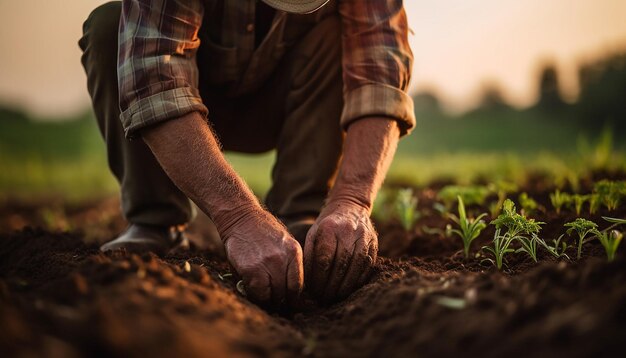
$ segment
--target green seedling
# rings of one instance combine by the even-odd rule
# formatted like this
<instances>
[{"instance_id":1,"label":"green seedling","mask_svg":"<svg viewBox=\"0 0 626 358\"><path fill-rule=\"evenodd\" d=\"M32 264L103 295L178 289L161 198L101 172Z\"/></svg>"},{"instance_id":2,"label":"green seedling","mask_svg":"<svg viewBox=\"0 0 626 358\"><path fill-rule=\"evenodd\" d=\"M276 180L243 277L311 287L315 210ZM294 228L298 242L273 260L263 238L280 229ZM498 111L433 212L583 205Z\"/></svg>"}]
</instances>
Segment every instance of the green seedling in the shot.
<instances>
[{"instance_id":1,"label":"green seedling","mask_svg":"<svg viewBox=\"0 0 626 358\"><path fill-rule=\"evenodd\" d=\"M613 224L604 230L610 230L620 225L626 224L626 219L623 219L608 217L603 216L602 218L606 221L611 223Z\"/></svg>"},{"instance_id":2,"label":"green seedling","mask_svg":"<svg viewBox=\"0 0 626 358\"><path fill-rule=\"evenodd\" d=\"M615 210L619 205L622 197L626 196L626 182L622 181L613 181L604 180L597 182L594 186L594 192L599 195L599 199L606 207L610 211Z\"/></svg>"},{"instance_id":3,"label":"green seedling","mask_svg":"<svg viewBox=\"0 0 626 358\"><path fill-rule=\"evenodd\" d=\"M492 217L494 217L500 213L500 210L504 203L507 198L507 194L513 193L519 189L516 184L505 181L500 180L499 182L493 183L489 185L489 189L491 192L496 194L498 199L496 203L492 203L490 206L490 212Z\"/></svg>"},{"instance_id":4,"label":"green seedling","mask_svg":"<svg viewBox=\"0 0 626 358\"><path fill-rule=\"evenodd\" d=\"M537 238L538 243L542 246L551 254L556 258L559 259L563 256L569 260L569 256L565 253L569 246L566 242L562 241L565 235L561 235L558 239L552 241L552 245L546 243L543 239Z\"/></svg>"},{"instance_id":5,"label":"green seedling","mask_svg":"<svg viewBox=\"0 0 626 358\"><path fill-rule=\"evenodd\" d=\"M461 197L466 205L483 205L485 202L490 192L488 188L483 186L464 186L448 185L441 189L437 195L438 199L442 201L446 208L450 210L459 196Z\"/></svg>"},{"instance_id":6,"label":"green seedling","mask_svg":"<svg viewBox=\"0 0 626 358\"><path fill-rule=\"evenodd\" d=\"M601 201L600 195L596 194L591 194L588 199L589 203L589 213L592 215L596 213L600 208L602 202Z\"/></svg>"},{"instance_id":7,"label":"green seedling","mask_svg":"<svg viewBox=\"0 0 626 358\"><path fill-rule=\"evenodd\" d=\"M520 204L523 215L528 215L538 210L539 209L539 205L535 200L528 196L529 195L525 192L524 192L519 195L518 200Z\"/></svg>"},{"instance_id":8,"label":"green seedling","mask_svg":"<svg viewBox=\"0 0 626 358\"><path fill-rule=\"evenodd\" d=\"M576 194L571 197L574 204L575 209L577 216L580 216L584 203L588 201L590 197L590 195L586 195Z\"/></svg>"},{"instance_id":9,"label":"green seedling","mask_svg":"<svg viewBox=\"0 0 626 358\"><path fill-rule=\"evenodd\" d=\"M432 206L433 210L439 213L440 215L445 217L449 211L449 209L443 204L438 202L434 202Z\"/></svg>"},{"instance_id":10,"label":"green seedling","mask_svg":"<svg viewBox=\"0 0 626 358\"><path fill-rule=\"evenodd\" d=\"M572 202L572 196L557 189L555 192L550 194L550 200L552 205L555 209L558 215L559 214L560 214L562 208L568 207Z\"/></svg>"},{"instance_id":11,"label":"green seedling","mask_svg":"<svg viewBox=\"0 0 626 358\"><path fill-rule=\"evenodd\" d=\"M469 249L471 244L480 234L486 225L482 218L487 217L485 213L481 214L476 218L468 218L466 212L465 206L461 196L457 196L458 204L458 208L459 216L450 213L449 215L450 219L456 223L459 227L459 229L452 229L451 232L459 236L463 242L463 249L465 257L469 258Z\"/></svg>"},{"instance_id":12,"label":"green seedling","mask_svg":"<svg viewBox=\"0 0 626 358\"><path fill-rule=\"evenodd\" d=\"M590 234L595 232L598 226L593 222L583 218L578 218L572 222L567 223L563 226L570 228L566 231L569 236L574 231L578 234L577 255L577 259L581 258L582 247L585 242L585 238Z\"/></svg>"},{"instance_id":13,"label":"green seedling","mask_svg":"<svg viewBox=\"0 0 626 358\"><path fill-rule=\"evenodd\" d=\"M542 222L537 222L533 219L529 219L524 216L516 212L514 203L510 199L506 199L504 203L502 212L496 219L491 222L498 229L506 228L505 236L509 236L513 240L517 240L521 246L516 252L525 252L537 263L537 246L538 234L541 229Z\"/></svg>"},{"instance_id":14,"label":"green seedling","mask_svg":"<svg viewBox=\"0 0 626 358\"><path fill-rule=\"evenodd\" d=\"M510 235L514 237L523 234L530 234L528 235L537 234L540 230L543 222L537 222L533 219L529 219L522 215L516 212L515 204L509 199L504 201L502 213L494 220L491 223L499 229L504 227Z\"/></svg>"},{"instance_id":15,"label":"green seedling","mask_svg":"<svg viewBox=\"0 0 626 358\"><path fill-rule=\"evenodd\" d=\"M395 207L395 212L397 217L400 221L404 229L408 232L412 231L416 222L419 217L419 213L417 209L418 200L413 193L413 189L409 188L398 190L394 207Z\"/></svg>"},{"instance_id":16,"label":"green seedling","mask_svg":"<svg viewBox=\"0 0 626 358\"><path fill-rule=\"evenodd\" d=\"M517 240L520 244L522 246L515 251L517 253L523 252L527 254L534 262L537 262L537 244L540 239L537 235L533 234L534 235L528 236L521 235L516 237Z\"/></svg>"},{"instance_id":17,"label":"green seedling","mask_svg":"<svg viewBox=\"0 0 626 358\"><path fill-rule=\"evenodd\" d=\"M603 217L603 219L614 224L601 231L595 230L594 232L596 236L604 248L606 252L608 261L610 262L614 261L615 256L617 249L623 238L623 233L619 231L613 229L619 225L626 224L626 220L617 218Z\"/></svg>"},{"instance_id":18,"label":"green seedling","mask_svg":"<svg viewBox=\"0 0 626 358\"><path fill-rule=\"evenodd\" d=\"M606 252L608 261L610 262L614 261L616 251L623 237L623 233L616 230L612 230L610 231L603 231L596 234L598 239L604 248Z\"/></svg>"},{"instance_id":19,"label":"green seedling","mask_svg":"<svg viewBox=\"0 0 626 358\"><path fill-rule=\"evenodd\" d=\"M434 227L430 227L426 225L424 225L421 227L423 232L428 235L432 235L449 236L446 230Z\"/></svg>"},{"instance_id":20,"label":"green seedling","mask_svg":"<svg viewBox=\"0 0 626 358\"><path fill-rule=\"evenodd\" d=\"M495 257L492 259L487 257L485 260L490 262L496 266L498 270L501 270L505 259L505 254L515 252L515 250L509 247L515 239L507 234L501 236L501 230L497 228L493 239L492 246L483 246L482 249L491 253Z\"/></svg>"}]
</instances>

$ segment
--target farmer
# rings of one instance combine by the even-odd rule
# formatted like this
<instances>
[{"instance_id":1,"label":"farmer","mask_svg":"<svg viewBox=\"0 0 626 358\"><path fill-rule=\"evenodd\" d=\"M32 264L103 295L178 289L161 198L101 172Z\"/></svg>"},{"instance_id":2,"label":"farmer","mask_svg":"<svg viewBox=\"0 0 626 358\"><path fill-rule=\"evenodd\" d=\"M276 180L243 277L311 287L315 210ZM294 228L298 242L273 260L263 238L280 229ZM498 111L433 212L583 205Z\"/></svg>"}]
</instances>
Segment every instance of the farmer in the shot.
<instances>
[{"instance_id":1,"label":"farmer","mask_svg":"<svg viewBox=\"0 0 626 358\"><path fill-rule=\"evenodd\" d=\"M414 127L413 103L406 93L413 59L407 40L408 26L401 0L127 0L107 3L94 10L84 24L84 34L79 43L94 110L107 147L110 168L121 184L122 211L131 226L117 238L101 247L103 251L124 248L129 251L165 253L184 240L183 227L194 217L190 199L215 222L230 262L243 280L248 295L259 301L280 304L299 295L305 282L312 293L327 301L345 297L364 283L377 255L377 235L369 218L374 198L386 174L399 139ZM222 150L256 153L274 150L278 151L272 173L272 186L263 206L224 158Z\"/></svg>"}]
</instances>

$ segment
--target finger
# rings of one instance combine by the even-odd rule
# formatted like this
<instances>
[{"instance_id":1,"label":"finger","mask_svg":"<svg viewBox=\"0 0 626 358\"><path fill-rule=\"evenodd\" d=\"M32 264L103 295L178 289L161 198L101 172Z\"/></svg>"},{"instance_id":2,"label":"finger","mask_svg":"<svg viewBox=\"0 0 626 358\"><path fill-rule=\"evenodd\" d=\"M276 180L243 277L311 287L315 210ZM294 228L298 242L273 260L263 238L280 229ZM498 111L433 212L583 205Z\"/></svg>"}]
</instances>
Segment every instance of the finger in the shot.
<instances>
[{"instance_id":1,"label":"finger","mask_svg":"<svg viewBox=\"0 0 626 358\"><path fill-rule=\"evenodd\" d=\"M314 250L312 260L313 260L312 285L313 292L320 296L322 295L332 268L333 262L337 248L337 240L336 240L333 232L329 230L318 230L315 241Z\"/></svg>"},{"instance_id":2,"label":"finger","mask_svg":"<svg viewBox=\"0 0 626 358\"><path fill-rule=\"evenodd\" d=\"M248 296L254 301L260 302L262 303L269 302L272 296L271 281L268 273L264 271L257 271L253 276L248 279L247 277L244 277L244 287Z\"/></svg>"},{"instance_id":3,"label":"finger","mask_svg":"<svg viewBox=\"0 0 626 358\"><path fill-rule=\"evenodd\" d=\"M299 247L294 258L290 262L287 268L286 277L287 293L287 297L288 303L292 306L297 302L302 291L304 283L304 277L302 260L302 251Z\"/></svg>"},{"instance_id":4,"label":"finger","mask_svg":"<svg viewBox=\"0 0 626 358\"><path fill-rule=\"evenodd\" d=\"M314 269L313 264L314 262L313 257L316 233L317 233L317 224L314 224L311 228L308 233L305 241L303 263L304 267L305 282L309 282L312 281L312 273Z\"/></svg>"},{"instance_id":5,"label":"finger","mask_svg":"<svg viewBox=\"0 0 626 358\"><path fill-rule=\"evenodd\" d=\"M347 272L355 253L355 248L358 242L362 241L361 238L357 238L356 242L352 242L347 240L340 240L336 237L337 242L338 242L334 260L333 268L328 279L328 282L324 291L323 301L330 302L336 299L339 288L346 277ZM355 235L363 235L361 232Z\"/></svg>"},{"instance_id":6,"label":"finger","mask_svg":"<svg viewBox=\"0 0 626 358\"><path fill-rule=\"evenodd\" d=\"M285 264L274 266L270 272L271 298L271 302L274 307L279 307L284 305L286 298L286 275L287 265Z\"/></svg>"},{"instance_id":7,"label":"finger","mask_svg":"<svg viewBox=\"0 0 626 358\"><path fill-rule=\"evenodd\" d=\"M351 293L355 291L359 284L362 274L370 269L371 262L368 256L368 248L366 245L366 240L362 239L357 241L351 261L344 278L340 286L337 291L337 298L342 299L348 297Z\"/></svg>"},{"instance_id":8,"label":"finger","mask_svg":"<svg viewBox=\"0 0 626 358\"><path fill-rule=\"evenodd\" d=\"M367 269L365 269L357 281L357 288L362 287L365 283L369 281L373 272L373 267L375 266L377 258L378 248L377 240L374 240L368 248L368 252L367 256L368 262Z\"/></svg>"}]
</instances>

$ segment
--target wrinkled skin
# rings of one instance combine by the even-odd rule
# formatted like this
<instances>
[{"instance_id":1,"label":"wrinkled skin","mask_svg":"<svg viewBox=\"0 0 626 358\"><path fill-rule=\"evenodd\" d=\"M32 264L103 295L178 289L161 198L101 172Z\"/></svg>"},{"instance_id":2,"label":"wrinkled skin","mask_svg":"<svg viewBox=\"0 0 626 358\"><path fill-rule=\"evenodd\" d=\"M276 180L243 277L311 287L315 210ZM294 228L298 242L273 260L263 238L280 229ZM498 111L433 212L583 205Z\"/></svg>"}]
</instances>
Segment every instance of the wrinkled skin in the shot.
<instances>
[{"instance_id":1,"label":"wrinkled skin","mask_svg":"<svg viewBox=\"0 0 626 358\"><path fill-rule=\"evenodd\" d=\"M244 285L250 298L255 301L280 306L290 300L295 300L302 289L304 273L312 293L327 302L346 297L366 281L377 254L377 237L369 218L372 203L387 171L398 142L399 130L394 120L383 118L364 118L350 125L347 131L340 168L335 184L329 194L327 204L307 236L304 259L307 268L303 270L303 251L279 221L262 207L255 196L224 158L216 138L200 114L194 112L177 119L156 125L142 132L142 138L150 148L162 167L176 185L206 213L212 218L225 244L228 258L239 275L243 277Z\"/></svg>"},{"instance_id":2,"label":"wrinkled skin","mask_svg":"<svg viewBox=\"0 0 626 358\"><path fill-rule=\"evenodd\" d=\"M304 278L303 271L303 254L299 243L287 232L286 228L268 213L257 214L245 216L234 225L232 230L225 233L224 241L228 260L242 278L247 295L252 299L259 302L268 303L276 307L283 306L287 303L294 304L302 291Z\"/></svg>"},{"instance_id":3,"label":"wrinkled skin","mask_svg":"<svg viewBox=\"0 0 626 358\"><path fill-rule=\"evenodd\" d=\"M307 288L324 302L328 303L345 298L365 283L371 273L371 269L376 260L378 249L378 238L370 219L368 210L350 202L330 204L320 216L308 233L304 251L304 260Z\"/></svg>"},{"instance_id":4,"label":"wrinkled skin","mask_svg":"<svg viewBox=\"0 0 626 358\"><path fill-rule=\"evenodd\" d=\"M307 235L304 251L305 282L308 289L323 302L328 303L345 298L366 282L376 261L378 249L378 238L370 219L372 204L386 174L396 149L400 132L395 121L384 118L364 118L351 124L347 131L343 151L343 157L335 184L328 195L327 203L319 217Z\"/></svg>"},{"instance_id":5,"label":"wrinkled skin","mask_svg":"<svg viewBox=\"0 0 626 358\"><path fill-rule=\"evenodd\" d=\"M166 172L177 186L205 212L212 218L225 244L228 258L237 272L243 279L247 294L254 301L266 304L280 305L297 297L303 286L302 250L280 222L260 205L254 195L223 157L217 141L202 116L195 112L180 118L160 124L143 132L142 137Z\"/></svg>"}]
</instances>

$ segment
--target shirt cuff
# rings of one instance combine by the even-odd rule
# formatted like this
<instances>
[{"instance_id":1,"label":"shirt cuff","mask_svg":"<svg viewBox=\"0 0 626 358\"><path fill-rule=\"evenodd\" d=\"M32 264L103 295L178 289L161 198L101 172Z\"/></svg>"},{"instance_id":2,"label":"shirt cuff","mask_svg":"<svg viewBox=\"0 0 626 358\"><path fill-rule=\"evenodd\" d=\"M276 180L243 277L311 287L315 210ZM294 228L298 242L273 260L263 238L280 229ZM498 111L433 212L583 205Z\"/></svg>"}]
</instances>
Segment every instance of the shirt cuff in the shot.
<instances>
[{"instance_id":1,"label":"shirt cuff","mask_svg":"<svg viewBox=\"0 0 626 358\"><path fill-rule=\"evenodd\" d=\"M416 123L413 100L408 94L398 88L382 84L372 84L359 87L347 93L345 97L345 102L340 124L345 131L350 124L359 119L366 117L388 117L396 120L400 129L401 136L409 134L415 126Z\"/></svg>"},{"instance_id":2,"label":"shirt cuff","mask_svg":"<svg viewBox=\"0 0 626 358\"><path fill-rule=\"evenodd\" d=\"M203 103L196 89L189 87L182 87L161 92L139 100L131 104L128 109L121 113L120 117L126 138L132 138L136 137L137 132L146 127L172 119L180 117L195 111L200 112L205 118L208 114L208 109Z\"/></svg>"}]
</instances>

